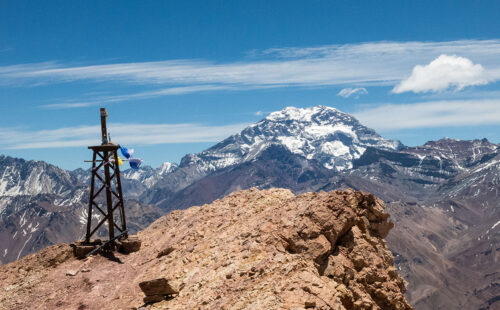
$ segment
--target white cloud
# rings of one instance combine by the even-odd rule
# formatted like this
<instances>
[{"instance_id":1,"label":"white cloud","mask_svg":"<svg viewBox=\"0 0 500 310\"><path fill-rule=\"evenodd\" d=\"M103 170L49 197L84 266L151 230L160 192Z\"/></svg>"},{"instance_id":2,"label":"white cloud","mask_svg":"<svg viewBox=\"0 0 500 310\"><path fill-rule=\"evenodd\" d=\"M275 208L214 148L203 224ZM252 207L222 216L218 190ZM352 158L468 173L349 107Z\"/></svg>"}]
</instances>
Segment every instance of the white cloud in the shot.
<instances>
[{"instance_id":1,"label":"white cloud","mask_svg":"<svg viewBox=\"0 0 500 310\"><path fill-rule=\"evenodd\" d=\"M223 85L197 85L195 86L173 87L156 90L122 95L108 96L103 96L91 99L91 100L75 102L65 102L42 105L43 108L75 108L100 105L107 103L111 103L135 100L142 100L165 96L178 95L208 91L225 90L237 90L237 88Z\"/></svg>"},{"instance_id":2,"label":"white cloud","mask_svg":"<svg viewBox=\"0 0 500 310\"><path fill-rule=\"evenodd\" d=\"M217 142L225 138L242 130L248 124L236 124L217 126L211 126L187 123L183 124L132 124L110 123L108 129L113 140L123 144L136 145L146 145L176 143ZM78 127L69 127L56 129L35 131L16 128L0 128L0 147L7 149L37 149L48 148L81 147L100 144L100 126L80 126Z\"/></svg>"},{"instance_id":3,"label":"white cloud","mask_svg":"<svg viewBox=\"0 0 500 310\"><path fill-rule=\"evenodd\" d=\"M365 89L367 88L345 88L341 90L337 95L342 97L347 98L354 94L354 99L358 99L360 95L367 94L368 94L368 91Z\"/></svg>"},{"instance_id":4,"label":"white cloud","mask_svg":"<svg viewBox=\"0 0 500 310\"><path fill-rule=\"evenodd\" d=\"M403 79L416 64L424 63L443 54L455 54L475 60L487 68L492 79L500 79L500 64L498 60L500 53L500 40L463 40L447 42L381 42L341 45L334 45L309 48L286 48L263 51L256 58L227 63L218 63L206 60L173 60L153 62L123 63L85 66L73 66L51 62L0 67L0 83L6 84L17 83L40 84L82 81L112 81L116 83L134 83L148 85L170 85L174 87L197 87L205 85L238 87L238 89L251 89L261 87L319 86L352 84L357 86L372 85L394 85Z\"/></svg>"},{"instance_id":5,"label":"white cloud","mask_svg":"<svg viewBox=\"0 0 500 310\"><path fill-rule=\"evenodd\" d=\"M500 124L500 99L493 99L491 100L475 100L433 101L399 105L388 104L364 110L353 114L361 123L378 131L391 131L403 129L420 128L451 127L485 125L496 125Z\"/></svg>"},{"instance_id":6,"label":"white cloud","mask_svg":"<svg viewBox=\"0 0 500 310\"><path fill-rule=\"evenodd\" d=\"M255 114L253 115L258 116L262 116L263 114L263 112L259 110L260 111L255 112Z\"/></svg>"},{"instance_id":7,"label":"white cloud","mask_svg":"<svg viewBox=\"0 0 500 310\"><path fill-rule=\"evenodd\" d=\"M485 70L481 64L474 64L470 59L453 55L450 56L443 54L425 66L417 65L414 67L411 76L397 84L392 91L394 93L401 93L411 91L416 93L425 92L439 92L453 87L458 90L468 86L487 84L488 81Z\"/></svg>"}]
</instances>

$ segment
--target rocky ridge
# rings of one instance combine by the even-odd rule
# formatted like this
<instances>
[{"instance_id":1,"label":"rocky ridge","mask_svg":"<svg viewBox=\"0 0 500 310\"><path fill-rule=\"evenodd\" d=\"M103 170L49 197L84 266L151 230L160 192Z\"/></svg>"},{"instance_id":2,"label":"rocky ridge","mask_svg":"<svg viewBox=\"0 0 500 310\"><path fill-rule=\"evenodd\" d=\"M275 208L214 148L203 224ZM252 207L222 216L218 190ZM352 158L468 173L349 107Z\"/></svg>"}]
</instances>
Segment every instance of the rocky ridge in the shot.
<instances>
[{"instance_id":1,"label":"rocky ridge","mask_svg":"<svg viewBox=\"0 0 500 310\"><path fill-rule=\"evenodd\" d=\"M169 213L138 234L143 244L140 251L126 255L116 254L113 260L100 256L81 261L72 258L70 247L62 245L53 246L15 262L0 267L0 309L31 308L35 302L38 307L52 309L127 309L144 306L151 309L412 309L403 296L405 284L393 264L393 258L383 239L392 227L381 201L370 195L355 191L308 193L296 196L288 190L276 189L262 191L252 189L234 193L209 205ZM160 278L166 279L173 292L177 293L162 301L145 305L139 283Z\"/></svg>"}]
</instances>

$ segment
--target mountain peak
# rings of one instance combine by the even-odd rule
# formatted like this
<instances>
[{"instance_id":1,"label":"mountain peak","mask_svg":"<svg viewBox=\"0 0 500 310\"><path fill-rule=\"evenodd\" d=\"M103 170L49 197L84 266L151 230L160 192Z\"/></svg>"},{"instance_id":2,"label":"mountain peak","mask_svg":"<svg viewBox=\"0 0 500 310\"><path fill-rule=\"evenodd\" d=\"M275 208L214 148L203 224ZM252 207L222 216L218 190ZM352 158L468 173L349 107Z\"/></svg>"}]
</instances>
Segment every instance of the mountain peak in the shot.
<instances>
[{"instance_id":1,"label":"mountain peak","mask_svg":"<svg viewBox=\"0 0 500 310\"><path fill-rule=\"evenodd\" d=\"M240 133L228 138L200 154L187 156L181 161L181 166L189 165L196 162L209 172L243 162L254 160L261 152L272 144L284 145L290 152L300 155L310 160L313 159L318 161L326 168L338 171L352 168L352 161L360 157L368 147L373 147L392 150L400 149L402 145L399 141L388 140L383 138L373 130L364 126L355 118L334 108L325 106L314 106L316 107L304 108L288 107L280 111L274 112L264 119L246 128Z\"/></svg>"},{"instance_id":2,"label":"mountain peak","mask_svg":"<svg viewBox=\"0 0 500 310\"><path fill-rule=\"evenodd\" d=\"M47 193L55 193L60 194L68 191L73 187L75 180L72 179L70 174L66 171L42 161L21 159L8 156L0 156L0 196L9 196L32 195Z\"/></svg>"},{"instance_id":3,"label":"mountain peak","mask_svg":"<svg viewBox=\"0 0 500 310\"><path fill-rule=\"evenodd\" d=\"M314 116L326 112L334 113L335 112L341 112L334 108L321 105L305 108L287 107L280 111L273 112L268 116L264 119L271 121L289 120L304 121L311 121Z\"/></svg>"}]
</instances>

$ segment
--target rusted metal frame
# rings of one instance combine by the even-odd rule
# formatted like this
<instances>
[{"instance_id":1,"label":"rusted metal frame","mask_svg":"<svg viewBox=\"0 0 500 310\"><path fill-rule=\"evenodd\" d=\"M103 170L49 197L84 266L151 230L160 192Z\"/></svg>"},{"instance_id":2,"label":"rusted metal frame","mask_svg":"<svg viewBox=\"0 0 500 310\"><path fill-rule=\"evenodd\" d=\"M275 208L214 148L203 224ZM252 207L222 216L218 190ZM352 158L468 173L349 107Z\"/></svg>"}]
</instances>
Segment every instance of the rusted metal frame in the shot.
<instances>
[{"instance_id":1,"label":"rusted metal frame","mask_svg":"<svg viewBox=\"0 0 500 310\"><path fill-rule=\"evenodd\" d=\"M96 197L97 199L97 197L106 186L107 185L102 185L102 186L97 192L91 199L94 200Z\"/></svg>"},{"instance_id":2,"label":"rusted metal frame","mask_svg":"<svg viewBox=\"0 0 500 310\"><path fill-rule=\"evenodd\" d=\"M93 201L93 205L102 213L104 217L107 217L108 215L94 202Z\"/></svg>"},{"instance_id":3,"label":"rusted metal frame","mask_svg":"<svg viewBox=\"0 0 500 310\"><path fill-rule=\"evenodd\" d=\"M114 173L110 177L111 180L115 179L115 185L116 191L111 188L111 193L118 199L118 203L113 207L113 213L119 206L121 225L122 223L122 231L126 230L126 222L124 210L123 193L122 194L121 183L119 165L117 161L118 155L118 150L113 150L115 151L111 151L112 156L115 160L114 162L110 160L108 164L110 169L112 169Z\"/></svg>"},{"instance_id":4,"label":"rusted metal frame","mask_svg":"<svg viewBox=\"0 0 500 310\"><path fill-rule=\"evenodd\" d=\"M117 199L120 199L119 195L117 195L119 194L114 191L112 189L111 192Z\"/></svg>"},{"instance_id":5,"label":"rusted metal frame","mask_svg":"<svg viewBox=\"0 0 500 310\"><path fill-rule=\"evenodd\" d=\"M90 257L88 256L92 255L97 252L101 249L106 246L110 243L123 236L128 234L128 231L124 230L126 231L124 231L113 239L111 239L105 242L101 245L93 250L87 254L86 253L85 258Z\"/></svg>"},{"instance_id":6,"label":"rusted metal frame","mask_svg":"<svg viewBox=\"0 0 500 310\"><path fill-rule=\"evenodd\" d=\"M92 235L101 227L108 218L109 217L104 217L97 225L92 231L91 234ZM121 232L123 231L113 220L113 227L117 229Z\"/></svg>"},{"instance_id":7,"label":"rusted metal frame","mask_svg":"<svg viewBox=\"0 0 500 310\"><path fill-rule=\"evenodd\" d=\"M123 231L127 232L126 220L124 208L123 194L122 190L120 174L120 168L118 162L116 162L115 165L115 169L114 169L116 176L116 188L118 192L119 196L120 208L120 212L121 220ZM115 150L114 153L116 159L118 159L118 150Z\"/></svg>"},{"instance_id":8,"label":"rusted metal frame","mask_svg":"<svg viewBox=\"0 0 500 310\"><path fill-rule=\"evenodd\" d=\"M95 162L97 161L93 160L93 166L94 164L92 171L92 172L97 171L103 166L103 162L101 162L96 168L95 166Z\"/></svg>"},{"instance_id":9,"label":"rusted metal frame","mask_svg":"<svg viewBox=\"0 0 500 310\"><path fill-rule=\"evenodd\" d=\"M104 153L102 156L100 152L101 151L94 151L97 152L97 153L102 160L101 165L103 165L106 161L104 158Z\"/></svg>"},{"instance_id":10,"label":"rusted metal frame","mask_svg":"<svg viewBox=\"0 0 500 310\"><path fill-rule=\"evenodd\" d=\"M107 187L106 185L106 181L98 174L96 173L97 178Z\"/></svg>"},{"instance_id":11,"label":"rusted metal frame","mask_svg":"<svg viewBox=\"0 0 500 310\"><path fill-rule=\"evenodd\" d=\"M107 113L104 107L100 109L101 121L101 125L102 139L102 143L103 145L108 143L108 136L106 124Z\"/></svg>"},{"instance_id":12,"label":"rusted metal frame","mask_svg":"<svg viewBox=\"0 0 500 310\"><path fill-rule=\"evenodd\" d=\"M108 218L108 227L110 240L114 238L114 229L115 225L113 215L113 209L112 211L113 206L111 190L110 185L111 185L110 172L109 164L105 164L104 169L105 176L106 192L106 199ZM106 151L102 153L104 153L104 160L109 162L109 158L110 152Z\"/></svg>"},{"instance_id":13,"label":"rusted metal frame","mask_svg":"<svg viewBox=\"0 0 500 310\"><path fill-rule=\"evenodd\" d=\"M113 173L110 177L111 180L113 180L116 176L117 175L116 170L116 166L117 166L116 162L114 162L110 161L108 165L109 165L110 169L112 169ZM115 159L118 158L117 152L116 151L112 151L112 155L113 155Z\"/></svg>"},{"instance_id":14,"label":"rusted metal frame","mask_svg":"<svg viewBox=\"0 0 500 310\"><path fill-rule=\"evenodd\" d=\"M118 226L115 222L113 222L114 226L119 232L123 232L123 229Z\"/></svg>"},{"instance_id":15,"label":"rusted metal frame","mask_svg":"<svg viewBox=\"0 0 500 310\"><path fill-rule=\"evenodd\" d=\"M99 151L96 151L101 158L102 160L100 166L99 164L99 169L102 166L109 165L111 161L111 159L110 161L108 156L108 159L105 159L105 153L108 153L108 151L103 151L102 150L103 154L102 156Z\"/></svg>"},{"instance_id":16,"label":"rusted metal frame","mask_svg":"<svg viewBox=\"0 0 500 310\"><path fill-rule=\"evenodd\" d=\"M98 229L107 219L107 217L104 217L97 225L92 231L91 234L92 236Z\"/></svg>"},{"instance_id":17,"label":"rusted metal frame","mask_svg":"<svg viewBox=\"0 0 500 310\"><path fill-rule=\"evenodd\" d=\"M98 206L94 204L98 209L104 216L103 218L97 225L94 229L91 234L92 235L101 227L108 218L108 215L101 210ZM120 231L120 232L125 231L121 228L113 221L113 227Z\"/></svg>"},{"instance_id":18,"label":"rusted metal frame","mask_svg":"<svg viewBox=\"0 0 500 310\"><path fill-rule=\"evenodd\" d=\"M119 201L114 205L113 209L113 213L115 211L117 207L121 205L121 202Z\"/></svg>"},{"instance_id":19,"label":"rusted metal frame","mask_svg":"<svg viewBox=\"0 0 500 310\"><path fill-rule=\"evenodd\" d=\"M86 235L85 240L86 242L90 242L90 237L92 236L91 229L92 209L94 189L95 175L96 174L94 169L96 165L95 163L96 157L96 152L94 152L93 155L93 161L92 172L91 183L90 196L91 198L89 202L88 212L87 227Z\"/></svg>"},{"instance_id":20,"label":"rusted metal frame","mask_svg":"<svg viewBox=\"0 0 500 310\"><path fill-rule=\"evenodd\" d=\"M107 221L108 223L109 241L104 244L108 244L116 239L115 234L115 228L122 233L117 237L120 237L127 234L125 217L123 196L120 177L118 150L117 146L109 143L109 139L106 126L106 120L107 114L105 109L101 107L101 117L102 145L88 147L93 150L91 187L86 240L90 242L90 237ZM96 227L92 229L92 214L94 206L105 217L99 221ZM104 189L106 189L106 212L95 201L97 197L101 194ZM113 214L118 207L120 211L121 227L115 222ZM103 183L96 192L96 179ZM104 167L104 177L97 172ZM116 202L112 201L114 195L118 201ZM113 186L113 179L116 179Z\"/></svg>"}]
</instances>

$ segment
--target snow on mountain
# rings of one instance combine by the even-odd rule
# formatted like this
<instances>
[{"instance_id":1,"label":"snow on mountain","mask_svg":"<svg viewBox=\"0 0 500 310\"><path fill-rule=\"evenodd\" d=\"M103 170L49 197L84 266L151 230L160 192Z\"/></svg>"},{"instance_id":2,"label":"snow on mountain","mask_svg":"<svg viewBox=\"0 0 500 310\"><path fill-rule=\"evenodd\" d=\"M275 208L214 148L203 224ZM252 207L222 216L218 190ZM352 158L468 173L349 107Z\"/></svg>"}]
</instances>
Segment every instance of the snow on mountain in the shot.
<instances>
[{"instance_id":1,"label":"snow on mountain","mask_svg":"<svg viewBox=\"0 0 500 310\"><path fill-rule=\"evenodd\" d=\"M28 161L21 159L4 156L0 155L0 196L36 195L41 194L48 193L66 196L70 194L74 188L76 181L69 172L41 161Z\"/></svg>"},{"instance_id":2,"label":"snow on mountain","mask_svg":"<svg viewBox=\"0 0 500 310\"><path fill-rule=\"evenodd\" d=\"M334 108L322 106L307 108L301 108L289 107L281 111L274 112L259 122L251 125L238 134L232 136L203 152L196 155L190 154L183 158L180 166L197 165L200 170L210 172L233 165L252 160L271 144L279 144L284 146L293 153L301 155L309 159L318 160L324 167L338 171L352 168L352 161L360 157L368 147L373 147L392 150L399 150L403 145L398 141L384 139L373 130L362 125L353 117Z\"/></svg>"},{"instance_id":3,"label":"snow on mountain","mask_svg":"<svg viewBox=\"0 0 500 310\"><path fill-rule=\"evenodd\" d=\"M480 161L484 161L490 159L496 152L500 151L499 146L490 142L486 139L479 139L467 141L447 138L445 138L435 141L430 141L421 146L410 148L402 151L413 154L422 159L426 158L428 159L432 158L441 161L446 160L452 162L457 169L463 170L476 164Z\"/></svg>"},{"instance_id":4,"label":"snow on mountain","mask_svg":"<svg viewBox=\"0 0 500 310\"><path fill-rule=\"evenodd\" d=\"M173 163L165 162L161 165L155 169L149 166L144 166L140 168L142 169L136 170L132 169L128 169L122 172L122 178L133 180L136 180L140 182L148 188L154 185L157 181L178 168L178 165Z\"/></svg>"},{"instance_id":5,"label":"snow on mountain","mask_svg":"<svg viewBox=\"0 0 500 310\"><path fill-rule=\"evenodd\" d=\"M23 159L8 157L0 155L0 264L12 261L54 243L69 242L82 238L87 211L89 193L88 186L90 170L78 169L71 171L67 171L42 161L27 161ZM136 201L126 199L125 203L128 217L129 231L136 231L148 225L161 214L157 207L144 205ZM170 173L177 166L166 163L156 169L151 168L138 171L140 175L132 175L140 180L124 179L125 187L135 189L126 181L131 181L142 184ZM96 198L103 201L103 192ZM92 216L99 219L100 215L97 213ZM139 193L145 190L139 187Z\"/></svg>"},{"instance_id":6,"label":"snow on mountain","mask_svg":"<svg viewBox=\"0 0 500 310\"><path fill-rule=\"evenodd\" d=\"M138 170L121 168L121 174L122 186L124 186L126 190L125 196L133 198L137 198L143 191L151 187L162 178L176 170L178 166L176 163L165 162L157 168L153 168L150 166L144 165ZM81 167L70 172L73 177L77 179L79 183L88 184L90 183L91 172L90 169L84 170Z\"/></svg>"}]
</instances>

